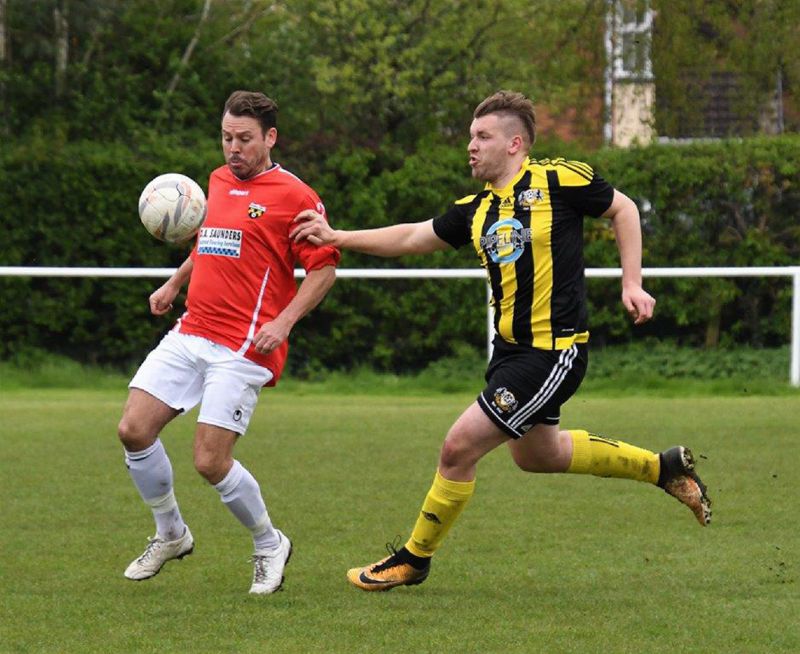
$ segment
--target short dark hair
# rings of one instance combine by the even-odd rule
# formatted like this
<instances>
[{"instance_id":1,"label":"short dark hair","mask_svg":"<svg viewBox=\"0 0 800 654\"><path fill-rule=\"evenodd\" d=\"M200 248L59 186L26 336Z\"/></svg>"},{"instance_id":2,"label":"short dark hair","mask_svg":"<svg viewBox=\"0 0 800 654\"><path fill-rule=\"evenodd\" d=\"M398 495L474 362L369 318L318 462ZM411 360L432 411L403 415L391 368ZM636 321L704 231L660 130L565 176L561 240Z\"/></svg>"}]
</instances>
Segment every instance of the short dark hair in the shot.
<instances>
[{"instance_id":1,"label":"short dark hair","mask_svg":"<svg viewBox=\"0 0 800 654\"><path fill-rule=\"evenodd\" d=\"M528 139L528 147L532 146L535 142L536 134L536 122L534 106L531 100L521 93L507 90L500 90L483 100L476 108L473 115L476 119L483 116L495 113L503 115L516 117L522 124Z\"/></svg>"},{"instance_id":2,"label":"short dark hair","mask_svg":"<svg viewBox=\"0 0 800 654\"><path fill-rule=\"evenodd\" d=\"M268 130L277 126L277 118L278 106L276 102L260 92L236 90L227 99L224 107L223 116L228 113L234 116L249 116L255 118L260 124L263 136Z\"/></svg>"}]
</instances>

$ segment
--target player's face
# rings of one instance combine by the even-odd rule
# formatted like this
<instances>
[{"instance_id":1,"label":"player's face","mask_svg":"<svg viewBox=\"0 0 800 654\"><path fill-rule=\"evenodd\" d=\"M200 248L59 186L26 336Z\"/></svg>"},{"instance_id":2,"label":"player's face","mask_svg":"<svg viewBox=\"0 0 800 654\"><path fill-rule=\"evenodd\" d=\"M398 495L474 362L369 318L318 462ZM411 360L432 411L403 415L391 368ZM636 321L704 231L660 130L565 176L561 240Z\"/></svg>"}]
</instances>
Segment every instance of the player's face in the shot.
<instances>
[{"instance_id":1,"label":"player's face","mask_svg":"<svg viewBox=\"0 0 800 654\"><path fill-rule=\"evenodd\" d=\"M276 141L277 133L276 128L270 128L266 134L262 134L261 126L255 118L248 116L236 116L226 113L222 120L222 147L226 163L233 174L240 179L245 180L257 175L271 165L270 152Z\"/></svg>"},{"instance_id":2,"label":"player's face","mask_svg":"<svg viewBox=\"0 0 800 654\"><path fill-rule=\"evenodd\" d=\"M472 176L485 182L493 182L501 178L505 173L509 163L511 140L506 132L501 117L496 114L489 114L473 120L470 129L470 140L468 145L469 163L472 169Z\"/></svg>"}]
</instances>

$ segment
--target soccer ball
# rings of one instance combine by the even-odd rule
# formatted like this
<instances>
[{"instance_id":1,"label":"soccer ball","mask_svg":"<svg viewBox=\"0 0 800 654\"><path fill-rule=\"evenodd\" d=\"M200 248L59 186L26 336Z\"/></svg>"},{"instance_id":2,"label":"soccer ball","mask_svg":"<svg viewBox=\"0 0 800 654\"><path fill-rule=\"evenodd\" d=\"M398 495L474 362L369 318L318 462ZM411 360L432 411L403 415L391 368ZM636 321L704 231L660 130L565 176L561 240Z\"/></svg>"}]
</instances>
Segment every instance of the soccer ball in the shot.
<instances>
[{"instance_id":1,"label":"soccer ball","mask_svg":"<svg viewBox=\"0 0 800 654\"><path fill-rule=\"evenodd\" d=\"M146 185L139 198L139 216L146 229L156 238L171 243L182 243L193 237L198 231L206 216L206 200L204 192L196 182L187 176L176 173L166 173L155 178Z\"/></svg>"}]
</instances>

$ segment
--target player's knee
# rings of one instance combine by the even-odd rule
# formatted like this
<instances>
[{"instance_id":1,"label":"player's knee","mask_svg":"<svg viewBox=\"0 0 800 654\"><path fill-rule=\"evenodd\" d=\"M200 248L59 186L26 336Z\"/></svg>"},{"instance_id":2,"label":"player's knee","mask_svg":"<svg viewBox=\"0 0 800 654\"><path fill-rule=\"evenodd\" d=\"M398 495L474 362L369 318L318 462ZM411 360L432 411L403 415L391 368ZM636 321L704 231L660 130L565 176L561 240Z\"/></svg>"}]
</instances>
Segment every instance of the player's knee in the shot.
<instances>
[{"instance_id":1,"label":"player's knee","mask_svg":"<svg viewBox=\"0 0 800 654\"><path fill-rule=\"evenodd\" d=\"M124 414L118 425L117 433L119 438L126 450L133 452L145 449L151 445L155 441L150 434L145 432L141 425L130 419Z\"/></svg>"},{"instance_id":2,"label":"player's knee","mask_svg":"<svg viewBox=\"0 0 800 654\"><path fill-rule=\"evenodd\" d=\"M471 450L466 444L463 439L459 439L456 435L449 434L443 444L440 454L440 462L442 466L453 468L473 464L476 460Z\"/></svg>"},{"instance_id":3,"label":"player's knee","mask_svg":"<svg viewBox=\"0 0 800 654\"><path fill-rule=\"evenodd\" d=\"M194 462L194 466L197 472L209 482L211 477L214 477L215 470L215 466L213 462L210 458L199 455L195 455Z\"/></svg>"},{"instance_id":4,"label":"player's knee","mask_svg":"<svg viewBox=\"0 0 800 654\"><path fill-rule=\"evenodd\" d=\"M196 452L194 456L194 466L197 472L207 481L212 484L218 483L225 477L224 467L218 459L213 453L203 452Z\"/></svg>"}]
</instances>

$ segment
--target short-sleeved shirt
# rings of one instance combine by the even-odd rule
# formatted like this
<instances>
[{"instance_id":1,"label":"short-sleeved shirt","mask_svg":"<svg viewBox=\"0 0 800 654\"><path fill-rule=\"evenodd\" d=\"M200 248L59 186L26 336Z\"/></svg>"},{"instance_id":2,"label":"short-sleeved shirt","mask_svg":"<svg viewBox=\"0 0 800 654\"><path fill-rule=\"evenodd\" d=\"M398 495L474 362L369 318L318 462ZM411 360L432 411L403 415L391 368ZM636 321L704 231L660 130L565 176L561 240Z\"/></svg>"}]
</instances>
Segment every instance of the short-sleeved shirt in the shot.
<instances>
[{"instance_id":1,"label":"short-sleeved shirt","mask_svg":"<svg viewBox=\"0 0 800 654\"><path fill-rule=\"evenodd\" d=\"M448 211L433 220L433 228L437 236L457 249L471 242L486 271L491 288L496 332L507 342L547 350L563 350L588 340L583 253L583 220L585 215L598 217L608 209L613 199L614 189L585 163L560 159L529 159L504 189L497 189L489 184L479 193L456 201Z\"/></svg>"},{"instance_id":2,"label":"short-sleeved shirt","mask_svg":"<svg viewBox=\"0 0 800 654\"><path fill-rule=\"evenodd\" d=\"M293 218L302 210L313 209L324 215L325 209L317 194L300 179L277 164L249 180L239 180L226 165L214 170L209 179L208 212L191 254L193 265L187 297L187 309L174 328L181 332L201 336L227 347L273 372L273 385L280 376L288 353L288 342L283 343L270 354L255 352L252 340L263 324L272 320L286 307L296 294L295 265L299 264L308 272L339 263L339 250L329 246L315 246L306 240L296 243L289 236Z\"/></svg>"}]
</instances>

